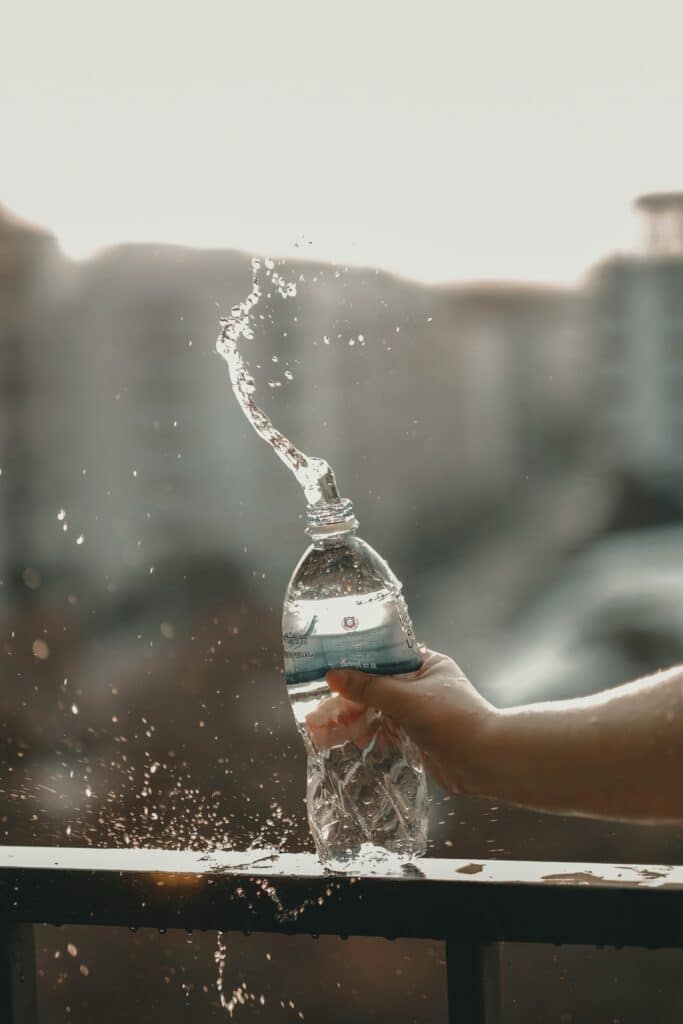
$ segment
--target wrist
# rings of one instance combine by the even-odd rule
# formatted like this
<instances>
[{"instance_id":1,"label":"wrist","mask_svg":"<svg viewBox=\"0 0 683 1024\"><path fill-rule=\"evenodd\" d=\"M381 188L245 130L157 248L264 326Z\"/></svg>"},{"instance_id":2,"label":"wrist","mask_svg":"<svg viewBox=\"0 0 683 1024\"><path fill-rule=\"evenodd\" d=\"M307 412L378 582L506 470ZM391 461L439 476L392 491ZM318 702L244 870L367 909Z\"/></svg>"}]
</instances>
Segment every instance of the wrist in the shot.
<instances>
[{"instance_id":1,"label":"wrist","mask_svg":"<svg viewBox=\"0 0 683 1024\"><path fill-rule=\"evenodd\" d=\"M471 731L466 770L462 774L457 787L459 791L468 795L497 799L502 798L501 792L502 778L508 774L508 760L507 751L509 747L508 735L509 727L503 711L490 705L483 715L479 716L475 726Z\"/></svg>"},{"instance_id":2,"label":"wrist","mask_svg":"<svg viewBox=\"0 0 683 1024\"><path fill-rule=\"evenodd\" d=\"M519 768L518 758L513 757L515 725L514 719L504 709L492 708L483 731L482 753L484 758L481 795L493 799L510 800L515 798L510 795L516 789L516 774Z\"/></svg>"}]
</instances>

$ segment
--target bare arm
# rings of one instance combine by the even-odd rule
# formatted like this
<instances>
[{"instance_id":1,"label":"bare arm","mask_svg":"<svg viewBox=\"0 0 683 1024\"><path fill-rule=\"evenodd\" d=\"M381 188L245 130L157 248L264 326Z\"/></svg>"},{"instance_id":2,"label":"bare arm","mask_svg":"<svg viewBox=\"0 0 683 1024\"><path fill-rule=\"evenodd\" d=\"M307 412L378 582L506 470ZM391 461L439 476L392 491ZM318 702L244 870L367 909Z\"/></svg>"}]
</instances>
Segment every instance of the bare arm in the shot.
<instances>
[{"instance_id":1,"label":"bare arm","mask_svg":"<svg viewBox=\"0 0 683 1024\"><path fill-rule=\"evenodd\" d=\"M494 709L476 691L450 658L429 652L422 669L408 677L377 677L355 672L330 672L330 686L349 699L381 708L403 726L423 751L426 765L441 784L458 792L483 796L549 812L647 822L683 822L683 667L679 667L584 698L530 705L504 710Z\"/></svg>"}]
</instances>

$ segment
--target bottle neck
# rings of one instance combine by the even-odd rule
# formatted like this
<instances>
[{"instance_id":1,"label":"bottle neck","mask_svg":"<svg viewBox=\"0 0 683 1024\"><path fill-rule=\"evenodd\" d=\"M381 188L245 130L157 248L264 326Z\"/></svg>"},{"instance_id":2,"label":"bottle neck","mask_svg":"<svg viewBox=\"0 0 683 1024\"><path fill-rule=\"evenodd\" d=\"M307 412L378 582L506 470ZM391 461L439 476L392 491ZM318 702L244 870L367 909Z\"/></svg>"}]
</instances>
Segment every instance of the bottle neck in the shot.
<instances>
[{"instance_id":1,"label":"bottle neck","mask_svg":"<svg viewBox=\"0 0 683 1024\"><path fill-rule=\"evenodd\" d=\"M354 533L358 526L353 510L352 502L348 499L339 499L331 501L318 503L307 506L307 521L306 532L316 547L323 547L337 543L346 535Z\"/></svg>"}]
</instances>

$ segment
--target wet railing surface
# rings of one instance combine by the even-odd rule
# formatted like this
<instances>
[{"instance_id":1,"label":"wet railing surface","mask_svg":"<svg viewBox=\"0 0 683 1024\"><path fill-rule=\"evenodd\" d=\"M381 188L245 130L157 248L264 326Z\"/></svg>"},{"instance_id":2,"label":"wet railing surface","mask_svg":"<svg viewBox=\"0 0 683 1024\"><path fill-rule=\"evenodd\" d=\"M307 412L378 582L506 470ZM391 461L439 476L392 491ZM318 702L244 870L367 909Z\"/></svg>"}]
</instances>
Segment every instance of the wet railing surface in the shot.
<instances>
[{"instance_id":1,"label":"wet railing surface","mask_svg":"<svg viewBox=\"0 0 683 1024\"><path fill-rule=\"evenodd\" d=\"M423 859L391 875L340 876L326 873L312 854L280 854L264 850L206 854L174 851L0 847L0 1020L33 1024L35 1005L31 925L38 923L251 931L441 939L447 943L450 1020L465 1024L498 1021L498 946L501 942L577 943L590 945L683 947L683 867Z\"/></svg>"}]
</instances>

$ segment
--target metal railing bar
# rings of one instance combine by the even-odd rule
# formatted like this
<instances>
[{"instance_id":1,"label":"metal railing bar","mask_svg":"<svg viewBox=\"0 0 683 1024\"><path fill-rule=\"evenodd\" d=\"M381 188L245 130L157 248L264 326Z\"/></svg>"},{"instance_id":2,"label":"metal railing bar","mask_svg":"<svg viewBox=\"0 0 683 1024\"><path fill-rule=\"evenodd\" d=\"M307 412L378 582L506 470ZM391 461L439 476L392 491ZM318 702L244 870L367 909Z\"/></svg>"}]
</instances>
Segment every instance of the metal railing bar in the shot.
<instances>
[{"instance_id":1,"label":"metal railing bar","mask_svg":"<svg viewBox=\"0 0 683 1024\"><path fill-rule=\"evenodd\" d=\"M167 851L16 847L0 847L0 922L92 924L302 933L445 939L468 944L508 941L668 947L683 947L683 868L642 865L559 864L543 862L423 860L399 875L350 877L325 874L313 854L280 854L264 850L215 854Z\"/></svg>"},{"instance_id":2,"label":"metal railing bar","mask_svg":"<svg viewBox=\"0 0 683 1024\"><path fill-rule=\"evenodd\" d=\"M334 877L322 867L317 857L311 853L284 853L272 848L261 848L244 851L181 851L152 848L93 848L17 846L0 846L0 871L15 866L22 868L112 871L148 871L203 875L210 872L278 877L284 875L322 879ZM683 889L683 865L618 864L501 860L475 861L439 858L421 858L389 875L367 875L363 877L379 877L398 883L422 878L434 881L541 884L545 887L612 887L640 889Z\"/></svg>"}]
</instances>

